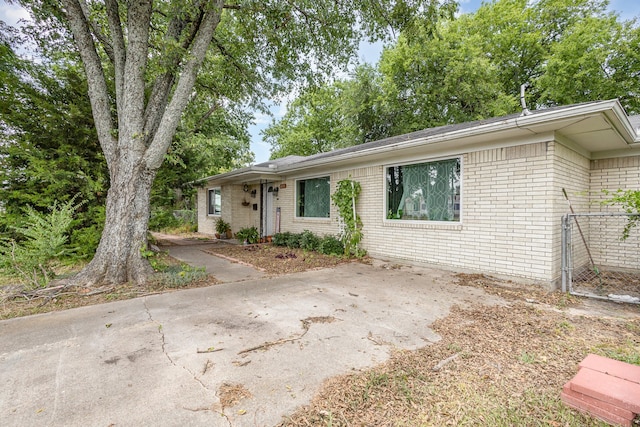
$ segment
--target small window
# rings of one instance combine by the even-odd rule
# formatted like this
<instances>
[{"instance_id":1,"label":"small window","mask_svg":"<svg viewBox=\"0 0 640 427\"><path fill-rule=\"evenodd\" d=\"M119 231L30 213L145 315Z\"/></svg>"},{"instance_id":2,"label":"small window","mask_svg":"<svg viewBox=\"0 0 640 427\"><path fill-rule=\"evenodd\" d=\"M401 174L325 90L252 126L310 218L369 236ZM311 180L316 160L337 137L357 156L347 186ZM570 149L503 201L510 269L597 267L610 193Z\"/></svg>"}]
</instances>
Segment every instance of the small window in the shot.
<instances>
[{"instance_id":1,"label":"small window","mask_svg":"<svg viewBox=\"0 0 640 427\"><path fill-rule=\"evenodd\" d=\"M208 190L208 215L221 215L221 192L220 188L214 188Z\"/></svg>"},{"instance_id":2,"label":"small window","mask_svg":"<svg viewBox=\"0 0 640 427\"><path fill-rule=\"evenodd\" d=\"M460 177L461 173L460 158L416 164L388 167L386 175L387 197L387 219L400 220L449 221L460 221Z\"/></svg>"},{"instance_id":3,"label":"small window","mask_svg":"<svg viewBox=\"0 0 640 427\"><path fill-rule=\"evenodd\" d=\"M324 177L301 180L297 181L296 190L296 197L297 203L296 216L306 218L329 218L330 214L330 177Z\"/></svg>"}]
</instances>

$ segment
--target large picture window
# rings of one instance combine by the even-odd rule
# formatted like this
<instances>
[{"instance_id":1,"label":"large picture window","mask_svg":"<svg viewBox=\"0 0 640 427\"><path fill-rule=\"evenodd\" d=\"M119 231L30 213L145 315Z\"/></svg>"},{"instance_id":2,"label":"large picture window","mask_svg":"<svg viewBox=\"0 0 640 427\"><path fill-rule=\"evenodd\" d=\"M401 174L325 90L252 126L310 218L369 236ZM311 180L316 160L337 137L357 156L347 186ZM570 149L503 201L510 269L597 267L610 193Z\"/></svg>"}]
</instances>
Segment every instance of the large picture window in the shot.
<instances>
[{"instance_id":1,"label":"large picture window","mask_svg":"<svg viewBox=\"0 0 640 427\"><path fill-rule=\"evenodd\" d=\"M450 221L460 221L460 189L461 175L460 158L432 162L388 167L386 171L387 209L387 219L400 220Z\"/></svg>"},{"instance_id":2,"label":"large picture window","mask_svg":"<svg viewBox=\"0 0 640 427\"><path fill-rule=\"evenodd\" d=\"M221 215L221 188L213 188L208 190L208 215Z\"/></svg>"},{"instance_id":3,"label":"large picture window","mask_svg":"<svg viewBox=\"0 0 640 427\"><path fill-rule=\"evenodd\" d=\"M297 203L296 216L307 218L328 218L330 215L330 180L328 176L318 178L298 180L296 187L296 197Z\"/></svg>"}]
</instances>

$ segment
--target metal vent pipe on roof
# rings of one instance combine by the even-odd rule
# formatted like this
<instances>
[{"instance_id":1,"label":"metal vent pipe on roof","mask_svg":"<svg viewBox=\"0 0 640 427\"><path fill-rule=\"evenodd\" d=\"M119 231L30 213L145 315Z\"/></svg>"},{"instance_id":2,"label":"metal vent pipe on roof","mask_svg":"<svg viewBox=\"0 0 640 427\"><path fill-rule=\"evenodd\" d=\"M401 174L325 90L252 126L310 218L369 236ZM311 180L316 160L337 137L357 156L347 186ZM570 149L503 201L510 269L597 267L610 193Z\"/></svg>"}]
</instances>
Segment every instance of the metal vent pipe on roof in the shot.
<instances>
[{"instance_id":1,"label":"metal vent pipe on roof","mask_svg":"<svg viewBox=\"0 0 640 427\"><path fill-rule=\"evenodd\" d=\"M528 83L525 83L521 85L520 90L520 99L523 110L521 115L526 116L530 115L531 111L527 108L525 97L525 89L530 86L529 85Z\"/></svg>"}]
</instances>

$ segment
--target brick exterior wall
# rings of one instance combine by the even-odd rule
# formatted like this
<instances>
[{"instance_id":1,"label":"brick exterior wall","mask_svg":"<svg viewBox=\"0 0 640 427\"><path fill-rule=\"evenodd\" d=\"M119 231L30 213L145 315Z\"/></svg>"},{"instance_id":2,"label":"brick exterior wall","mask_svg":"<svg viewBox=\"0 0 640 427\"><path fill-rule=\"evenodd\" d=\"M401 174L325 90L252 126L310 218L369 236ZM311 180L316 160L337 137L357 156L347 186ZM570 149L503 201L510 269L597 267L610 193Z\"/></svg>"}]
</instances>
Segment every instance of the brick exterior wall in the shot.
<instances>
[{"instance_id":1,"label":"brick exterior wall","mask_svg":"<svg viewBox=\"0 0 640 427\"><path fill-rule=\"evenodd\" d=\"M528 145L482 151L462 155L462 221L449 223L392 221L385 218L385 193L384 166L379 165L331 173L331 193L339 180L349 177L361 183L362 191L358 205L358 212L363 222L363 246L372 256L387 257L529 278L547 281L552 274L548 254L552 251L553 231L550 227L552 208L549 198L549 190L553 177L551 166L552 160L547 151L547 142ZM307 228L318 234L338 234L335 206L331 208L330 220L294 218L295 181L306 176L298 176L286 180L286 190L280 190L278 204L282 210L281 231L300 232Z\"/></svg>"},{"instance_id":2,"label":"brick exterior wall","mask_svg":"<svg viewBox=\"0 0 640 427\"><path fill-rule=\"evenodd\" d=\"M638 269L638 251L640 250L637 231L631 233L630 238L624 241L620 240L627 218L611 217L592 217L582 223L589 242L597 241L597 252L598 262L603 264L606 268L623 269L629 268ZM623 212L620 206L614 206L602 205L601 202L611 197L601 190L606 190L613 192L619 189L640 189L640 156L596 160L590 161L590 212ZM588 264L588 260L583 259L582 265ZM581 265L576 262L576 266Z\"/></svg>"},{"instance_id":3,"label":"brick exterior wall","mask_svg":"<svg viewBox=\"0 0 640 427\"><path fill-rule=\"evenodd\" d=\"M207 186L198 189L197 196L198 228L199 232L207 234L216 234L215 223L220 216L231 225L233 234L241 228L255 226L260 230L260 199L259 197L260 185L249 186L249 191L244 193L242 185L221 185L221 215L208 215L208 190L215 187ZM257 198L251 198L250 193L255 188L258 194ZM253 203L258 204L258 210L253 211ZM243 207L242 203L245 199L250 204Z\"/></svg>"},{"instance_id":4,"label":"brick exterior wall","mask_svg":"<svg viewBox=\"0 0 640 427\"><path fill-rule=\"evenodd\" d=\"M597 160L591 160L590 165L591 176L590 195L592 205L599 206L600 201L609 197L601 191L604 190L615 191L618 189L640 189L640 156L634 156L632 157L627 157ZM619 209L609 208L613 211L619 211Z\"/></svg>"},{"instance_id":5,"label":"brick exterior wall","mask_svg":"<svg viewBox=\"0 0 640 427\"><path fill-rule=\"evenodd\" d=\"M362 189L357 209L363 223L363 247L373 256L408 260L449 267L524 278L558 285L561 272L561 217L570 211L561 189L566 189L576 213L589 211L602 196L599 189L640 188L640 157L591 161L550 137L548 141L460 154L462 167L461 222L393 221L385 218L385 165L374 165L329 173L332 195L338 181L349 177L361 183ZM274 209L280 207L280 231L300 232L307 229L319 235L339 233L336 209L332 204L329 219L295 218L296 180L321 176L321 174L288 176L285 180L273 182L281 188L274 200ZM243 195L241 186L223 186L222 216L233 225L234 232L243 226L259 225L259 213L240 205ZM198 192L199 230L211 233L215 219L206 215L206 188ZM426 158L419 161L436 160Z\"/></svg>"},{"instance_id":6,"label":"brick exterior wall","mask_svg":"<svg viewBox=\"0 0 640 427\"><path fill-rule=\"evenodd\" d=\"M371 255L398 258L446 266L546 280L550 273L547 256L551 248L548 212L547 189L552 177L549 172L549 161L546 142L523 146L494 149L464 154L462 160L461 221L448 223L426 222L402 222L384 219L384 182L381 175L377 178L379 190L363 201L364 205L373 210L369 215L373 221L369 231L365 228L365 246Z\"/></svg>"},{"instance_id":7,"label":"brick exterior wall","mask_svg":"<svg viewBox=\"0 0 640 427\"><path fill-rule=\"evenodd\" d=\"M215 234L215 221L216 217L208 215L208 187L202 187L197 189L197 214L198 232L211 235Z\"/></svg>"},{"instance_id":8,"label":"brick exterior wall","mask_svg":"<svg viewBox=\"0 0 640 427\"><path fill-rule=\"evenodd\" d=\"M330 218L296 218L296 213L295 209L296 205L296 183L297 179L314 178L321 176L330 176L330 194L334 193L336 184L335 174L316 175L311 176L305 175L293 176L283 181L275 182L280 188L274 204L274 209L279 207L281 211L280 218L280 231L283 232L287 231L297 233L307 230L312 230L316 235L338 234L338 224L336 219L337 215L335 208L331 203L330 214ZM283 190L282 183L286 186Z\"/></svg>"}]
</instances>

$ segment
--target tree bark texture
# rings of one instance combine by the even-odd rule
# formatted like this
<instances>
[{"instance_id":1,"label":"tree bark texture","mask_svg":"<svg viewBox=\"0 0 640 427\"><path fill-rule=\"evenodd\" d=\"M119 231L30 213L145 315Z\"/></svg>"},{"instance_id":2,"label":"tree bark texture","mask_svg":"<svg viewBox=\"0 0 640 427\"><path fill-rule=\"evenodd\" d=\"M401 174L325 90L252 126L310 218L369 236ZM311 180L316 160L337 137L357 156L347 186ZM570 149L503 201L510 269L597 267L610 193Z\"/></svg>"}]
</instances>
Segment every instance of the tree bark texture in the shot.
<instances>
[{"instance_id":1,"label":"tree bark texture","mask_svg":"<svg viewBox=\"0 0 640 427\"><path fill-rule=\"evenodd\" d=\"M127 283L142 284L152 272L150 265L142 255L142 251L147 250L147 230L150 211L150 194L155 172L146 168L139 159L128 164L122 164L117 167L118 172L111 177L111 186L107 195L105 227L95 256L85 269L76 276L75 280L86 286L94 286Z\"/></svg>"},{"instance_id":2,"label":"tree bark texture","mask_svg":"<svg viewBox=\"0 0 640 427\"><path fill-rule=\"evenodd\" d=\"M181 116L192 92L198 70L204 60L209 45L220 20L223 4L222 0L197 1L195 5L185 5L185 10L196 7L199 13L175 13L165 37L170 42L183 42L184 54L171 56L174 65L152 82L145 81L149 45L149 34L153 5L152 0L143 0L119 4L118 0L105 0L105 10L109 31L105 33L101 25L93 21L86 0L63 0L64 10L86 72L93 115L102 149L108 164L111 186L107 195L105 227L94 258L75 278L76 282L90 286L130 282L142 284L153 270L141 252L146 249L151 187L156 174L171 143ZM105 70L112 70L116 93L115 102L109 96ZM112 65L104 67L98 50L102 48ZM145 103L147 84L151 87L151 95ZM117 118L113 119L112 110L116 111ZM126 15L121 12L126 7Z\"/></svg>"}]
</instances>

